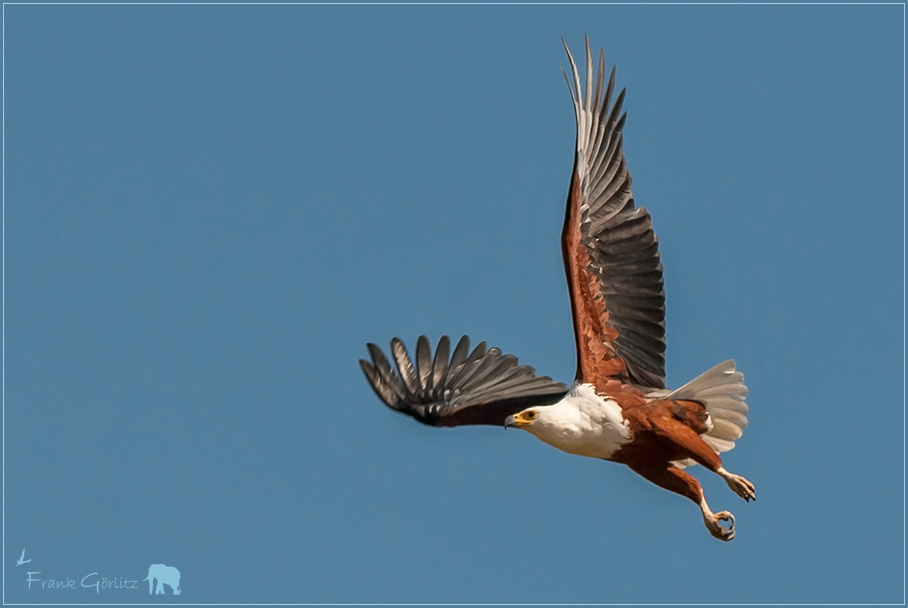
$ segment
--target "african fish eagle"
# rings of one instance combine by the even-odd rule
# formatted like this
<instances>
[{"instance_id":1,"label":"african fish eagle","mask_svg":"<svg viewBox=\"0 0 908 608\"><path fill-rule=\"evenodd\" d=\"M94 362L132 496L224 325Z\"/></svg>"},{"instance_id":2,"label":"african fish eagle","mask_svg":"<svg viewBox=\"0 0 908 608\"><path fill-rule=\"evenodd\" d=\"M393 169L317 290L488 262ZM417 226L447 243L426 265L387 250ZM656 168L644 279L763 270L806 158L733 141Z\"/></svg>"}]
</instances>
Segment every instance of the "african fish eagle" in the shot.
<instances>
[{"instance_id":1,"label":"african fish eagle","mask_svg":"<svg viewBox=\"0 0 908 608\"><path fill-rule=\"evenodd\" d=\"M588 38L584 86L572 54L564 43L573 78L565 72L576 115L576 151L561 242L570 299L578 362L575 380L570 388L517 362L517 358L481 343L470 352L468 337L461 338L450 355L450 339L442 336L433 358L427 337L418 338L415 365L400 339L390 342L396 371L378 346L367 344L372 361L359 361L374 391L388 406L428 425L443 427L483 424L518 428L567 453L621 463L655 484L689 498L699 506L706 527L713 536L726 542L735 537L735 518L729 511L711 512L699 482L683 469L697 463L722 477L734 492L747 501L755 499L754 484L724 468L718 454L731 450L747 425L746 385L733 360L725 361L675 390L665 389L665 314L662 266L649 212L634 204L622 143L624 89L611 104L615 81L614 67L604 89L605 61L601 50L595 80Z\"/></svg>"}]
</instances>

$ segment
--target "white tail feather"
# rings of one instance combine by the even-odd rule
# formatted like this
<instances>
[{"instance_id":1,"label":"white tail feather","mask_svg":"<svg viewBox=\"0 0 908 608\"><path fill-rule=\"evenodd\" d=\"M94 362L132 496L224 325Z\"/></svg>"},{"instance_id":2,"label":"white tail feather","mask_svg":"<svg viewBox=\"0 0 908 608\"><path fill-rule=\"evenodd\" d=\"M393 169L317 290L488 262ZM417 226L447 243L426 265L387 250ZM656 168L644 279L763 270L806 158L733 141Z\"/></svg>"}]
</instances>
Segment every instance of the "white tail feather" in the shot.
<instances>
[{"instance_id":1,"label":"white tail feather","mask_svg":"<svg viewBox=\"0 0 908 608\"><path fill-rule=\"evenodd\" d=\"M744 400L748 393L743 374L735 369L734 360L728 360L716 366L666 395L666 399L698 401L704 405L710 417L711 429L700 437L718 454L731 450L735 445L734 441L740 438L748 423L747 418L748 407ZM695 463L691 458L673 463L680 467L690 466Z\"/></svg>"}]
</instances>

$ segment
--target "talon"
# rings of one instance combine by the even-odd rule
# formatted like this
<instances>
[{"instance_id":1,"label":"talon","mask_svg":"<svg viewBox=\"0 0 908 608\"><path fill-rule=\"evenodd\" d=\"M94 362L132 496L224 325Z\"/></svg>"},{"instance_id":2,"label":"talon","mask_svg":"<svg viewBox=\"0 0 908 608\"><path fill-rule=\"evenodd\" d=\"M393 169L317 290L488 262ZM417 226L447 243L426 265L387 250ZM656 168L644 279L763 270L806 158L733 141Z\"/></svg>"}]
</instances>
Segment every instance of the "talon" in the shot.
<instances>
[{"instance_id":1,"label":"talon","mask_svg":"<svg viewBox=\"0 0 908 608\"><path fill-rule=\"evenodd\" d=\"M714 514L710 517L704 517L704 521L711 534L716 538L725 542L732 540L735 536L735 518L733 514L727 511L724 511ZM719 522L726 521L730 522L727 528L723 527Z\"/></svg>"},{"instance_id":2,"label":"talon","mask_svg":"<svg viewBox=\"0 0 908 608\"><path fill-rule=\"evenodd\" d=\"M756 499L755 492L755 488L753 484L742 476L728 473L726 477L726 481L730 489L746 501L748 502Z\"/></svg>"}]
</instances>

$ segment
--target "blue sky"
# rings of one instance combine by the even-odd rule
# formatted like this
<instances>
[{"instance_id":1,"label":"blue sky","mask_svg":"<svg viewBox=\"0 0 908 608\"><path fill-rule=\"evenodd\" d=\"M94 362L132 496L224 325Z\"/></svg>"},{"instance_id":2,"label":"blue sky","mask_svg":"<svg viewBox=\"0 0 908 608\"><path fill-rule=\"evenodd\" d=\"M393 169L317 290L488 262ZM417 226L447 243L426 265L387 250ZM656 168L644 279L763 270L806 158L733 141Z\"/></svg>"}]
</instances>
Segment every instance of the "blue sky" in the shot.
<instances>
[{"instance_id":1,"label":"blue sky","mask_svg":"<svg viewBox=\"0 0 908 608\"><path fill-rule=\"evenodd\" d=\"M903 6L728 6L200 6L6 5L4 9L5 208L4 597L7 602L712 602L900 602L904 601ZM492 428L428 429L381 406L356 365L368 342L464 334L496 345L553 378L570 381L576 361L558 241L573 152L573 112L558 64L566 64L559 37L579 52L584 33L618 66L618 84L627 87L626 151L637 203L651 210L666 267L668 384L677 386L726 358L735 357L750 386L751 425L725 465L756 482L758 501L745 505L716 477L695 469L714 509L731 509L738 517L738 537L727 545L708 536L696 506L645 481L619 465L567 456L522 433ZM183 594L149 597L146 589L81 587L81 580L141 580L153 562L179 567ZM73 579L76 589L27 587L27 570L44 581ZM32 563L14 565L23 547Z\"/></svg>"}]
</instances>

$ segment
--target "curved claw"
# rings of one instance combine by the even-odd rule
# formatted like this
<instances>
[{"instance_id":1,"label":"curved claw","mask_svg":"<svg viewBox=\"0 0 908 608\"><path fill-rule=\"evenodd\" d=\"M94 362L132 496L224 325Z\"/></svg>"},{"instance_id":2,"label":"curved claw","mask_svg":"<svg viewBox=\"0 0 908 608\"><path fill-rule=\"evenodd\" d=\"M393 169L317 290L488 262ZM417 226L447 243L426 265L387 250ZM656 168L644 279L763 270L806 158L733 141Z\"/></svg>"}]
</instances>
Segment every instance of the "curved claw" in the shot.
<instances>
[{"instance_id":1,"label":"curved claw","mask_svg":"<svg viewBox=\"0 0 908 608\"><path fill-rule=\"evenodd\" d=\"M735 536L735 516L730 512L726 511L722 511L711 516L703 518L707 528L714 537L725 542L732 540ZM719 522L722 521L729 521L728 527L723 527Z\"/></svg>"},{"instance_id":2,"label":"curved claw","mask_svg":"<svg viewBox=\"0 0 908 608\"><path fill-rule=\"evenodd\" d=\"M735 475L735 476L727 481L729 488L746 501L755 500L755 488L753 484L743 477Z\"/></svg>"}]
</instances>

